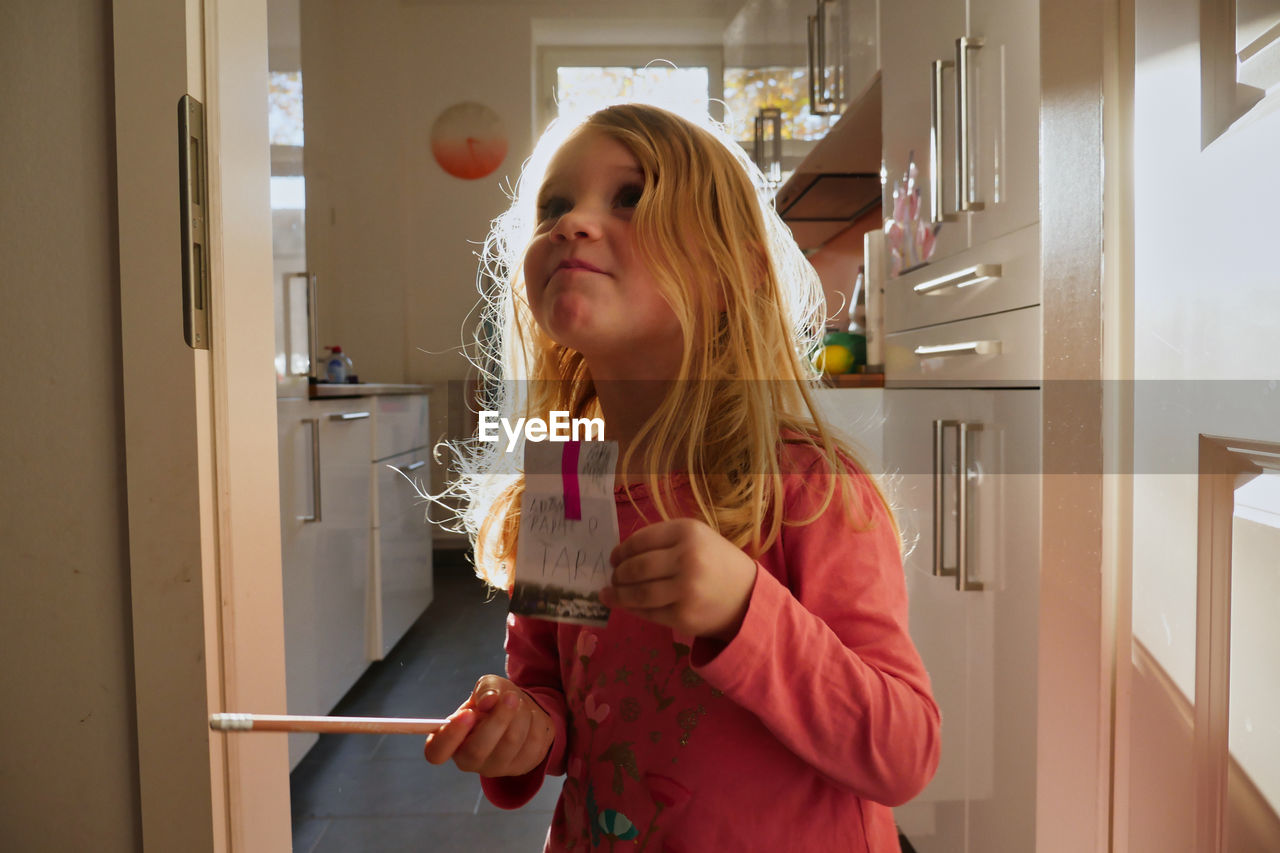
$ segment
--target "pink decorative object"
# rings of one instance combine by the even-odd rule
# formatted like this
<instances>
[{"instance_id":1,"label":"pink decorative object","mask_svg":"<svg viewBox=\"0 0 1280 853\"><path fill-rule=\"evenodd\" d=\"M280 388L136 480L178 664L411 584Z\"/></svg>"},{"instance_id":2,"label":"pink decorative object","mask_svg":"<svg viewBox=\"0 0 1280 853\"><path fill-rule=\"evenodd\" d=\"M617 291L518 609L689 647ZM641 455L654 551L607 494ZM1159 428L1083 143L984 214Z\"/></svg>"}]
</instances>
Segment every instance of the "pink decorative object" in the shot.
<instances>
[{"instance_id":1,"label":"pink decorative object","mask_svg":"<svg viewBox=\"0 0 1280 853\"><path fill-rule=\"evenodd\" d=\"M445 171L456 177L469 180L483 177L495 171L505 158L508 148L506 133L500 118L492 109L475 102L464 102L448 107L434 122L431 132L431 150L436 161Z\"/></svg>"},{"instance_id":2,"label":"pink decorative object","mask_svg":"<svg viewBox=\"0 0 1280 853\"><path fill-rule=\"evenodd\" d=\"M917 169L913 151L909 156L907 170L894 183L892 193L893 203L892 207L893 215L883 225L890 256L890 277L896 276L906 270L927 262L935 249L937 229L942 226L930 224L921 214L921 196L917 181Z\"/></svg>"}]
</instances>

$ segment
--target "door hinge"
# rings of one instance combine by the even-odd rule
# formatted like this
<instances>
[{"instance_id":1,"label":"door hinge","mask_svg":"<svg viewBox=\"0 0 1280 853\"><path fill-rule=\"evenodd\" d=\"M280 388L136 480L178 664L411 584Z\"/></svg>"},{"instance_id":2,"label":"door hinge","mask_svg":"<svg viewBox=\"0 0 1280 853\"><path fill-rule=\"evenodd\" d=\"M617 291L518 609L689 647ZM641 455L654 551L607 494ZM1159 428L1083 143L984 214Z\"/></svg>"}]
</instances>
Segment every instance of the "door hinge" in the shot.
<instances>
[{"instance_id":1,"label":"door hinge","mask_svg":"<svg viewBox=\"0 0 1280 853\"><path fill-rule=\"evenodd\" d=\"M180 185L180 206L182 253L182 292L184 337L189 346L196 349L209 349L209 264L207 214L207 169L203 105L189 95L183 95L178 104Z\"/></svg>"}]
</instances>

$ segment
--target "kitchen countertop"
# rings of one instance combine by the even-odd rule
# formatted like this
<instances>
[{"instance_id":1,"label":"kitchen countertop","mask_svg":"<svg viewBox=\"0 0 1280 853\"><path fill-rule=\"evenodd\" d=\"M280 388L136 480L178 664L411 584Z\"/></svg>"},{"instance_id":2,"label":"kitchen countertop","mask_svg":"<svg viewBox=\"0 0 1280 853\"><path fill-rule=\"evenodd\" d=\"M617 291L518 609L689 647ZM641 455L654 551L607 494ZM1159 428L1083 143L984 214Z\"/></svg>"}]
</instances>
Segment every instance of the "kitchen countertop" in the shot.
<instances>
[{"instance_id":1,"label":"kitchen countertop","mask_svg":"<svg viewBox=\"0 0 1280 853\"><path fill-rule=\"evenodd\" d=\"M389 395L423 394L431 391L431 386L427 385L384 383L317 383L309 385L309 399L319 399Z\"/></svg>"}]
</instances>

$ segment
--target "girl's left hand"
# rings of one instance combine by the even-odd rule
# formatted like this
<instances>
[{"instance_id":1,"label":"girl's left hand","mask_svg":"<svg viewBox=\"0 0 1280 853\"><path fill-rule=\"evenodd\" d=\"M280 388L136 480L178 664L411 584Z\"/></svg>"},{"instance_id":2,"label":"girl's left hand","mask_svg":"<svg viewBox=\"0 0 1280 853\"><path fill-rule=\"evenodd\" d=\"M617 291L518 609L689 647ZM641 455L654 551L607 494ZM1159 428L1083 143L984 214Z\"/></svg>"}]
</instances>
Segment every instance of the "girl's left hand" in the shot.
<instances>
[{"instance_id":1,"label":"girl's left hand","mask_svg":"<svg viewBox=\"0 0 1280 853\"><path fill-rule=\"evenodd\" d=\"M614 567L612 585L601 591L601 600L607 607L620 607L644 619L670 627L677 633L729 642L736 634L746 613L757 571L757 563L705 523L692 519L669 519L646 526L615 547L609 559Z\"/></svg>"}]
</instances>

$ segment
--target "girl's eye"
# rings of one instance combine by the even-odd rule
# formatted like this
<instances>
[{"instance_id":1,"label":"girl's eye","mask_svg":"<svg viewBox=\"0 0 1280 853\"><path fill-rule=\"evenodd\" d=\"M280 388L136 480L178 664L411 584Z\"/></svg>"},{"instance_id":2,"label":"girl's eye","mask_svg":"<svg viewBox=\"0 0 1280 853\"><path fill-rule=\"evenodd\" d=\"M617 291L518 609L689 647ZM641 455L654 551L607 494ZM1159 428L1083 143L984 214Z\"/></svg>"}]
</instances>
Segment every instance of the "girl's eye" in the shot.
<instances>
[{"instance_id":1,"label":"girl's eye","mask_svg":"<svg viewBox=\"0 0 1280 853\"><path fill-rule=\"evenodd\" d=\"M635 208L639 203L643 194L643 187L638 185L629 185L620 189L617 194L615 201L616 206L623 208Z\"/></svg>"},{"instance_id":2,"label":"girl's eye","mask_svg":"<svg viewBox=\"0 0 1280 853\"><path fill-rule=\"evenodd\" d=\"M566 199L559 197L553 197L543 201L538 204L537 213L539 222L543 222L549 219L557 218L569 210L570 206Z\"/></svg>"}]
</instances>

